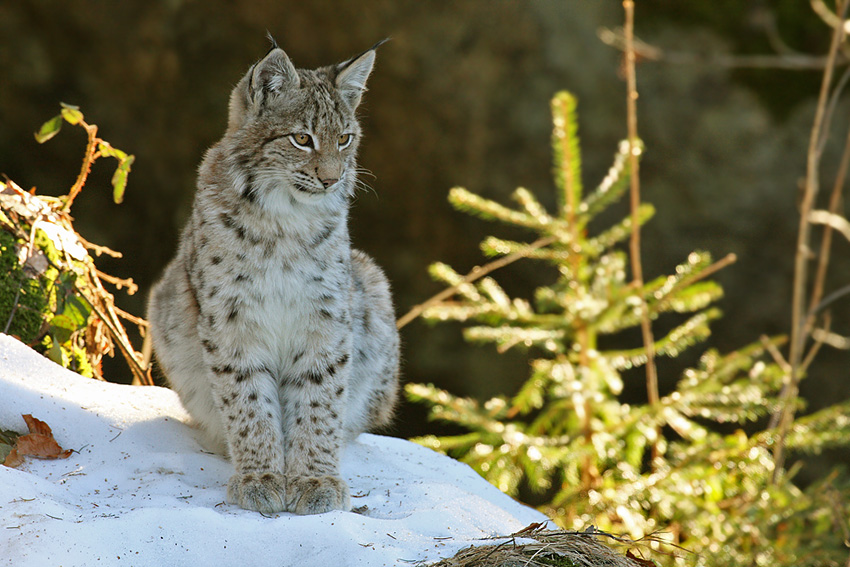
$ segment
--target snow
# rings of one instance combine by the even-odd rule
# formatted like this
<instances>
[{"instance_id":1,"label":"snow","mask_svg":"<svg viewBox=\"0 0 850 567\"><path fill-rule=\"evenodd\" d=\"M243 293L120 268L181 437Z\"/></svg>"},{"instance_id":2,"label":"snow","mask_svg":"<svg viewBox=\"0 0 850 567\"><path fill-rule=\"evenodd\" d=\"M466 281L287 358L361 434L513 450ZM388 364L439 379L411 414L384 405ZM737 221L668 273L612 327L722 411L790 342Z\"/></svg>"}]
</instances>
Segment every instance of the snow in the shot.
<instances>
[{"instance_id":1,"label":"snow","mask_svg":"<svg viewBox=\"0 0 850 567\"><path fill-rule=\"evenodd\" d=\"M504 495L463 464L401 439L364 434L345 451L341 470L351 489L353 507L364 508L360 513L339 511L315 516L298 516L284 513L266 517L225 503L225 485L234 468L220 456L203 452L175 394L166 388L121 386L83 378L47 360L13 338L0 334L0 428L27 431L21 415L28 413L48 423L61 446L78 451L66 460L42 460L30 458L18 469L0 466L0 563L19 566L130 565L134 566L257 565L291 566L412 565L451 556L464 547L492 542L480 538L509 534L546 517Z\"/></svg>"}]
</instances>

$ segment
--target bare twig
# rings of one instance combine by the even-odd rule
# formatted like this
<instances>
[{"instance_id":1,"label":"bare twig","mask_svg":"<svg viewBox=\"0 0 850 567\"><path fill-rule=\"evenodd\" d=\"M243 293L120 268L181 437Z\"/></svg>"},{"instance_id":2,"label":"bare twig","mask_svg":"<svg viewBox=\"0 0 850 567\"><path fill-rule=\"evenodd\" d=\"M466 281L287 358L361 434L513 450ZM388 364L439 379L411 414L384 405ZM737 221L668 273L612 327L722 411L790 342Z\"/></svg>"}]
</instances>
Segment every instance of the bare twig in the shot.
<instances>
[{"instance_id":1,"label":"bare twig","mask_svg":"<svg viewBox=\"0 0 850 567\"><path fill-rule=\"evenodd\" d=\"M790 47L781 36L774 11L766 7L759 7L755 9L754 15L758 24L763 30L770 46L777 54L786 55L801 55L801 52Z\"/></svg>"},{"instance_id":2,"label":"bare twig","mask_svg":"<svg viewBox=\"0 0 850 567\"><path fill-rule=\"evenodd\" d=\"M87 145L80 172L74 184L68 194L66 203L62 208L62 212L68 212L74 200L84 186L89 173L96 158L96 147L99 140L96 135L98 129L96 125L87 124L83 119L78 122L86 131L88 138Z\"/></svg>"},{"instance_id":3,"label":"bare twig","mask_svg":"<svg viewBox=\"0 0 850 567\"><path fill-rule=\"evenodd\" d=\"M844 33L846 33L850 30L844 16L845 15L839 16L838 12L842 11L840 3L836 4L836 12L832 12L823 0L810 0L810 4L814 12L830 27L834 29L844 28Z\"/></svg>"},{"instance_id":4,"label":"bare twig","mask_svg":"<svg viewBox=\"0 0 850 567\"><path fill-rule=\"evenodd\" d=\"M809 303L809 312L806 319L805 328L805 333L812 333L817 314L835 299L832 299L823 306L822 300L827 272L830 259L833 231L844 229L844 236L850 240L850 226L845 219L837 214L841 202L842 192L850 165L850 128L848 131L845 146L830 196L829 207L827 211L811 211L810 216L810 222L817 223L822 221L825 226L821 239L821 244L818 256L818 262ZM809 360L813 358L810 353L806 358ZM845 73L842 80L847 77L849 73ZM821 343L826 341L815 338ZM833 102L837 97L833 95ZM818 152L823 152L821 147ZM809 365L804 364L804 368Z\"/></svg>"},{"instance_id":5,"label":"bare twig","mask_svg":"<svg viewBox=\"0 0 850 567\"><path fill-rule=\"evenodd\" d=\"M133 295L138 291L138 287L131 278L124 279L109 275L99 270L96 270L97 275L103 280L115 285L117 289L121 290L122 288L126 287L126 293L129 295Z\"/></svg>"},{"instance_id":6,"label":"bare twig","mask_svg":"<svg viewBox=\"0 0 850 567\"><path fill-rule=\"evenodd\" d=\"M526 256L535 250L549 245L556 241L555 236L546 236L531 243L527 247L489 263L482 267L476 266L463 278L461 282L442 291L421 304L415 306L397 321L397 328L401 329L419 316L428 308L454 295L461 286L472 282L495 270L512 263Z\"/></svg>"},{"instance_id":7,"label":"bare twig","mask_svg":"<svg viewBox=\"0 0 850 567\"><path fill-rule=\"evenodd\" d=\"M701 65L727 68L772 69L799 70L821 70L826 68L828 61L827 57L822 57L799 54L765 55L721 55L671 51L644 42L635 38L635 53L643 60L680 65ZM597 33L602 42L617 49L625 52L625 40L623 30L613 30L606 28L600 28ZM845 57L836 60L836 65L846 65L850 62Z\"/></svg>"},{"instance_id":8,"label":"bare twig","mask_svg":"<svg viewBox=\"0 0 850 567\"><path fill-rule=\"evenodd\" d=\"M809 213L809 222L812 224L819 224L824 225L829 229L833 229L839 231L850 242L850 221L839 215L828 211L815 210Z\"/></svg>"},{"instance_id":9,"label":"bare twig","mask_svg":"<svg viewBox=\"0 0 850 567\"><path fill-rule=\"evenodd\" d=\"M822 81L816 113L811 133L807 158L807 170L804 193L800 208L800 219L795 260L789 361L790 369L786 384L787 388L780 402L777 439L773 449L775 467L772 482L777 482L782 474L785 457L785 440L794 418L799 382L802 376L801 365L806 340L808 336L805 297L808 280L808 256L811 226L810 214L819 190L819 175L820 155L818 147L821 136L839 46L844 36L843 26L835 26L833 33ZM837 7L843 21L847 9L848 1L840 1Z\"/></svg>"},{"instance_id":10,"label":"bare twig","mask_svg":"<svg viewBox=\"0 0 850 567\"><path fill-rule=\"evenodd\" d=\"M21 290L20 279L19 280L15 296L13 301L13 305L8 319L4 327L3 332L5 334L7 334L19 306L18 302L20 297Z\"/></svg>"},{"instance_id":11,"label":"bare twig","mask_svg":"<svg viewBox=\"0 0 850 567\"><path fill-rule=\"evenodd\" d=\"M805 375L809 366L814 360L817 354L825 343L828 336L829 336L831 325L831 315L827 312L824 319L823 329L824 333L812 334L812 336L814 343L804 358L801 362L799 371L801 375Z\"/></svg>"},{"instance_id":12,"label":"bare twig","mask_svg":"<svg viewBox=\"0 0 850 567\"><path fill-rule=\"evenodd\" d=\"M624 0L623 5L625 12L625 45L627 88L627 110L630 169L630 201L632 225L630 244L630 255L633 279L637 287L642 288L644 283L641 258L640 235L640 225L638 217L640 202L639 162L640 145L638 137L636 104L638 97L636 85L634 35L634 0ZM641 330L647 358L646 365L646 377L648 401L652 407L657 407L659 403L658 379L655 363L655 343L651 326L647 302L641 296ZM657 457L657 448L653 444L653 457Z\"/></svg>"},{"instance_id":13,"label":"bare twig","mask_svg":"<svg viewBox=\"0 0 850 567\"><path fill-rule=\"evenodd\" d=\"M134 376L134 384L139 385L154 385L149 374L136 357L137 355L124 334L119 331L120 325L116 325L112 318L112 314L109 314L109 309L101 310L95 303L90 301L93 310L110 331L115 341L118 345ZM78 292L82 294L82 291L77 288Z\"/></svg>"},{"instance_id":14,"label":"bare twig","mask_svg":"<svg viewBox=\"0 0 850 567\"><path fill-rule=\"evenodd\" d=\"M846 337L833 332L827 331L821 328L815 328L812 332L812 336L815 340L819 340L835 349L842 350L850 350L850 337Z\"/></svg>"},{"instance_id":15,"label":"bare twig","mask_svg":"<svg viewBox=\"0 0 850 567\"><path fill-rule=\"evenodd\" d=\"M812 307L810 313L813 316L822 311L837 300L850 294L850 285L847 285L831 293L827 296L817 305Z\"/></svg>"},{"instance_id":16,"label":"bare twig","mask_svg":"<svg viewBox=\"0 0 850 567\"><path fill-rule=\"evenodd\" d=\"M762 344L778 366L786 373L790 373L791 368L787 361L781 353L766 335L762 335L760 340Z\"/></svg>"},{"instance_id":17,"label":"bare twig","mask_svg":"<svg viewBox=\"0 0 850 567\"><path fill-rule=\"evenodd\" d=\"M829 136L835 110L843 92L850 79L850 67L845 69L833 90L830 100L828 104L824 120L825 126L821 134L821 138L818 147L818 156L821 156L824 148L829 139ZM842 176L838 174L837 178Z\"/></svg>"},{"instance_id":18,"label":"bare twig","mask_svg":"<svg viewBox=\"0 0 850 567\"><path fill-rule=\"evenodd\" d=\"M139 327L143 329L147 329L149 325L148 321L144 319L131 314L121 309L115 305L113 305L112 308L118 316L137 325Z\"/></svg>"},{"instance_id":19,"label":"bare twig","mask_svg":"<svg viewBox=\"0 0 850 567\"><path fill-rule=\"evenodd\" d=\"M82 245L86 248L93 251L97 257L101 255L101 254L105 254L111 257L116 258L123 258L123 254L121 252L115 251L105 246L95 244L88 241L80 235L78 233L78 237Z\"/></svg>"}]
</instances>

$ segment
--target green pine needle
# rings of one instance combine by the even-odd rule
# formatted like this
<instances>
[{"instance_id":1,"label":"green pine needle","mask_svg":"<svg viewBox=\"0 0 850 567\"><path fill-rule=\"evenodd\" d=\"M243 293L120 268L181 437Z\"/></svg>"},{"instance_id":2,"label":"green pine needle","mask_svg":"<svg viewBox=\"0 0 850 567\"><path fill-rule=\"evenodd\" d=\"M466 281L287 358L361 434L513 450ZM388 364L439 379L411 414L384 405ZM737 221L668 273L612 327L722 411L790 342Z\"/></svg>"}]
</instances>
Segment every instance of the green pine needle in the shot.
<instances>
[{"instance_id":1,"label":"green pine needle","mask_svg":"<svg viewBox=\"0 0 850 567\"><path fill-rule=\"evenodd\" d=\"M564 527L577 528L589 525L638 537L659 531L673 533L714 563L726 565L837 565L846 563L846 551L835 529L837 519L850 517L850 478L833 474L834 483L803 492L793 483L793 470L776 478L770 446L777 441L775 430L747 432L718 427L722 424L747 425L750 431L781 410L780 395L788 375L768 352L783 345L782 337L757 342L725 355L709 349L655 405L635 398L636 387L629 388L631 403L620 399L634 368L646 363L645 348L617 349L608 345L634 340L641 323L641 303L646 301L652 321L678 324L654 342L656 355L672 358L708 338L720 311L712 305L723 296L722 286L706 277L716 266L707 252L694 252L669 275L662 275L637 288L632 282L624 245L631 235L631 216L592 235L589 221L608 209L627 191L629 178L628 144L621 144L606 178L583 198L574 96L560 92L552 102L554 169L558 212L551 215L531 191L521 188L514 193L515 210L456 187L449 195L453 207L484 219L531 231L538 238L555 236L551 244L529 252L527 243L491 235L480 244L485 257L503 256L524 252L517 265L525 265L539 282L532 301L514 295L496 270L478 282L468 282L445 263L431 266L432 277L458 290L451 299L433 304L423 313L427 319L461 321L466 341L492 343L500 353L518 347L531 353L529 374L510 399L498 396L485 403L455 396L432 385L408 384L407 397L431 407L430 417L462 427L467 433L444 437L426 436L415 441L465 461L494 485L512 496L534 493L542 509ZM799 418L793 422L785 442L789 450L813 452L850 445L850 405L848 401ZM641 226L653 216L655 209L644 202L637 211ZM679 566L687 563L665 555L662 564ZM538 271L540 260L557 271Z\"/></svg>"}]
</instances>

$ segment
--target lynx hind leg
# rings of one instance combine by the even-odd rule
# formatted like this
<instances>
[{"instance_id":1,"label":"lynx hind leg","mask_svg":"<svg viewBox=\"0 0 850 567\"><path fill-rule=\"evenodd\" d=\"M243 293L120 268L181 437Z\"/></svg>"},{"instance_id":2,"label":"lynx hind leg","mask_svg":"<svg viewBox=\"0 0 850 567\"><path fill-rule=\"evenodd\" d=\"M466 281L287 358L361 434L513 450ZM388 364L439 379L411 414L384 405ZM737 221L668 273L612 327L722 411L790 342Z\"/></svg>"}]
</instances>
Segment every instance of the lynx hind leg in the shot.
<instances>
[{"instance_id":1,"label":"lynx hind leg","mask_svg":"<svg viewBox=\"0 0 850 567\"><path fill-rule=\"evenodd\" d=\"M399 367L400 361L400 341L396 324L389 284L382 271L369 256L359 250L352 250L352 270L354 285L352 296L352 310L354 317L354 363L352 367L352 378L346 413L346 433L350 440L365 431L379 429L391 423L398 394Z\"/></svg>"},{"instance_id":2,"label":"lynx hind leg","mask_svg":"<svg viewBox=\"0 0 850 567\"><path fill-rule=\"evenodd\" d=\"M150 332L156 359L168 383L177 394L199 432L199 440L204 449L226 456L227 448L221 415L214 402L208 366L204 363L201 343L197 330L198 308L192 299L185 272L175 260L167 267L162 278L152 289L148 304L148 316L151 323Z\"/></svg>"}]
</instances>

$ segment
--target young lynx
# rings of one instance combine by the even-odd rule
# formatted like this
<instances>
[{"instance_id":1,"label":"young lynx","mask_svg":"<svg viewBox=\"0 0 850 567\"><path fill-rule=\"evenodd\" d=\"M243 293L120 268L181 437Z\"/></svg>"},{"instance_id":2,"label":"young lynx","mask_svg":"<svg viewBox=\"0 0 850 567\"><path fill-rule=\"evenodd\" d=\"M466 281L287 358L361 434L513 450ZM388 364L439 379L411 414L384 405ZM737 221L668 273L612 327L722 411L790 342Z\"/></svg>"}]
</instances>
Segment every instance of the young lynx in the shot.
<instances>
[{"instance_id":1,"label":"young lynx","mask_svg":"<svg viewBox=\"0 0 850 567\"><path fill-rule=\"evenodd\" d=\"M192 215L181 235L178 252L152 291L149 304L152 340L159 364L211 447L229 455L236 469L227 486L227 501L263 513L286 511L308 515L350 507L349 489L338 473L342 445L366 430L388 423L397 394L399 345L388 283L382 272L367 255L350 247L347 216L356 181L356 152L361 136L355 113L374 62L376 47L344 63L314 70L296 69L284 51L276 46L242 78L231 94L228 127L223 139L209 149L201 163Z\"/></svg>"}]
</instances>

